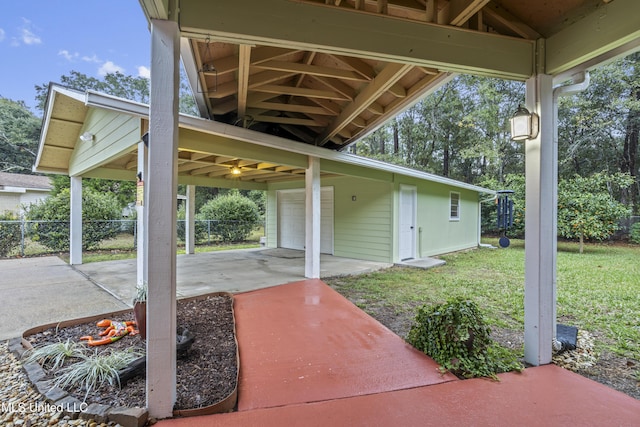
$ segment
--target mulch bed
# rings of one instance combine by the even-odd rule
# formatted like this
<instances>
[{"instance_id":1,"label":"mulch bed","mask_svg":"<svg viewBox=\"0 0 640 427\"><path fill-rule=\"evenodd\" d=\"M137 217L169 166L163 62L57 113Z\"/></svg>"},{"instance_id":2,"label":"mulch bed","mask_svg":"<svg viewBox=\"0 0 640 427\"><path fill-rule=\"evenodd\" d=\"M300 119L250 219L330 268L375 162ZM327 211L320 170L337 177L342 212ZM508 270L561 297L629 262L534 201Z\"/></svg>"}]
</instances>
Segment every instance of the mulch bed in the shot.
<instances>
[{"instance_id":1,"label":"mulch bed","mask_svg":"<svg viewBox=\"0 0 640 427\"><path fill-rule=\"evenodd\" d=\"M234 303L232 297L225 295L215 295L205 299L181 301L177 301L177 328L186 328L195 336L195 340L185 357L177 359L177 398L175 409L181 410L201 408L215 404L223 400L233 392L237 385L237 346L232 308ZM86 398L87 403L98 403L118 407L146 407L145 394L146 385L144 377L136 377L121 387L106 384L86 395L86 390L70 389L65 391L82 401ZM94 322L57 329L55 327L25 338L35 347L69 339L76 340L85 335L91 335L96 338L101 329ZM115 342L107 345L92 347L95 351L104 352L134 348L144 351L146 342L137 335L126 336ZM134 319L131 312L110 320L126 321ZM54 378L55 373L47 371L48 379Z\"/></svg>"}]
</instances>

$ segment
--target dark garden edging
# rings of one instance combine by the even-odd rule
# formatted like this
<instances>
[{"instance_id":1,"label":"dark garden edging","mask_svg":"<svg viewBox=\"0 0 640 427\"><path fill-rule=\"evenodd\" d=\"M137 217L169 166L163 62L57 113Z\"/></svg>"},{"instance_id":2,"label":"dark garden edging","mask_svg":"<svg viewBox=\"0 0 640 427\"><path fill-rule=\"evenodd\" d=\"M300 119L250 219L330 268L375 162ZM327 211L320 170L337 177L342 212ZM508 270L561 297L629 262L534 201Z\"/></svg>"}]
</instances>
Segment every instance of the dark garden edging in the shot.
<instances>
[{"instance_id":1,"label":"dark garden edging","mask_svg":"<svg viewBox=\"0 0 640 427\"><path fill-rule=\"evenodd\" d=\"M60 409L64 416L68 416L73 419L93 420L99 423L115 422L125 427L141 427L148 421L148 412L146 408L132 407L116 407L95 403L87 404L70 395L66 391L55 385L49 380L45 380L46 375L40 364L33 362L24 364L23 368L34 387L45 399L48 404ZM233 330L236 347L236 383L232 392L224 399L214 404L205 407L190 409L174 410L174 416L181 417L212 414L232 411L237 404L237 388L240 365L239 352L236 333L235 314L233 304L233 295L226 292L217 292L181 300L186 302L198 300L216 296L227 296L232 299L231 310L233 321ZM55 327L62 328L100 320L130 313L132 309L123 310L38 326L27 330L19 337L9 340L9 350L20 361L24 353L32 347L26 337Z\"/></svg>"}]
</instances>

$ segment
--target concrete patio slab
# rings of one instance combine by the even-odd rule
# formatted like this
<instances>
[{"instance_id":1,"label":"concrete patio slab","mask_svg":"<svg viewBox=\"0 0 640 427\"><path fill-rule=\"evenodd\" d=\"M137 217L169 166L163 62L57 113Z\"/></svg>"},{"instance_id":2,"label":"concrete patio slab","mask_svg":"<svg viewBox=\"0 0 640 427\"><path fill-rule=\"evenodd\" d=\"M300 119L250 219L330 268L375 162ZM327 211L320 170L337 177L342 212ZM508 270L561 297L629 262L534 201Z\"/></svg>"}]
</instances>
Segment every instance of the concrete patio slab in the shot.
<instances>
[{"instance_id":1,"label":"concrete patio slab","mask_svg":"<svg viewBox=\"0 0 640 427\"><path fill-rule=\"evenodd\" d=\"M255 248L247 249L179 255L177 259L177 292L178 298L190 297L213 292L243 292L287 283L304 279L304 252L296 250ZM136 279L136 259L92 263L75 266L75 268L96 283L108 290L124 302L129 303L133 297ZM321 277L326 277L364 273L388 267L393 264L350 259L321 254Z\"/></svg>"},{"instance_id":2,"label":"concrete patio slab","mask_svg":"<svg viewBox=\"0 0 640 427\"><path fill-rule=\"evenodd\" d=\"M3 296L0 318L0 341L18 336L31 327L108 312L126 309L127 305L93 284L56 256L18 259L0 260L0 292Z\"/></svg>"},{"instance_id":3,"label":"concrete patio slab","mask_svg":"<svg viewBox=\"0 0 640 427\"><path fill-rule=\"evenodd\" d=\"M403 266L418 268L424 269L428 269L444 265L446 261L439 259L435 258L425 257L426 258L413 259L399 262L398 265Z\"/></svg>"}]
</instances>

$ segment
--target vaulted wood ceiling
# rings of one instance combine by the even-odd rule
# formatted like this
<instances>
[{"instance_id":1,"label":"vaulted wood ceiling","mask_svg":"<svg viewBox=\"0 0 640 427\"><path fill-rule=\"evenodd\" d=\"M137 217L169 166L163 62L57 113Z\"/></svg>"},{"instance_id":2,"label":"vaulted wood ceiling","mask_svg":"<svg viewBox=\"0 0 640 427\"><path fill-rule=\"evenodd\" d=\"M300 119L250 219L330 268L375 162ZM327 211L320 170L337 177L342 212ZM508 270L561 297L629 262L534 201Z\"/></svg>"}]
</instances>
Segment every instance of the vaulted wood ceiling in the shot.
<instances>
[{"instance_id":1,"label":"vaulted wood ceiling","mask_svg":"<svg viewBox=\"0 0 640 427\"><path fill-rule=\"evenodd\" d=\"M525 80L543 62L532 58L541 52L535 40L552 38L574 24L606 16L611 3L630 2L626 0L547 0L541 1L497 0L265 0L254 2L235 2L231 0L180 0L177 18L184 36L182 55L202 117L332 149L342 149L379 126L444 83L455 72L465 72ZM140 0L149 18L161 14L150 6L162 0ZM554 68L546 71L554 74L565 71L568 66L552 64Z\"/></svg>"}]
</instances>

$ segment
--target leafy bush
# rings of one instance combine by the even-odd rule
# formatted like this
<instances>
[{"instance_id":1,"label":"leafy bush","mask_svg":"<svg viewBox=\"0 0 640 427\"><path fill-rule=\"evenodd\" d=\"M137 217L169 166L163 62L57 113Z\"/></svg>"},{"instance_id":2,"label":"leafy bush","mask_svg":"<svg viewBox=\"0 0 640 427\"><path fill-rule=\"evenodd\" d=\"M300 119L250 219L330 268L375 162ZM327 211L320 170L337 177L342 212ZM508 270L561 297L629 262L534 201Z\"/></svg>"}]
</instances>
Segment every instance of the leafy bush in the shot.
<instances>
[{"instance_id":1,"label":"leafy bush","mask_svg":"<svg viewBox=\"0 0 640 427\"><path fill-rule=\"evenodd\" d=\"M0 215L0 257L5 257L20 244L21 238L21 232L20 228L21 226L19 222L2 222L5 221L16 221L18 220L17 216L8 211Z\"/></svg>"},{"instance_id":2,"label":"leafy bush","mask_svg":"<svg viewBox=\"0 0 640 427\"><path fill-rule=\"evenodd\" d=\"M497 379L496 374L513 370L522 371L522 366L509 351L494 343L490 337L490 328L486 326L482 316L477 306L474 302L460 298L454 298L443 304L431 307L425 305L419 308L407 340L412 345L432 358L441 365L441 369L450 371L456 375L464 378L481 377L490 377Z\"/></svg>"},{"instance_id":3,"label":"leafy bush","mask_svg":"<svg viewBox=\"0 0 640 427\"><path fill-rule=\"evenodd\" d=\"M630 228L630 242L637 244L640 244L640 222L638 222L633 224Z\"/></svg>"},{"instance_id":4,"label":"leafy bush","mask_svg":"<svg viewBox=\"0 0 640 427\"><path fill-rule=\"evenodd\" d=\"M177 214L177 238L182 241L186 241L186 204L181 204L178 209ZM207 236L207 226L205 222L195 221L195 225L194 236L195 242L200 242L205 240Z\"/></svg>"},{"instance_id":5,"label":"leafy bush","mask_svg":"<svg viewBox=\"0 0 640 427\"><path fill-rule=\"evenodd\" d=\"M43 222L35 223L30 232L30 238L54 250L60 251L69 250L70 193L68 189L64 189L56 195L29 206L26 215L27 220ZM116 197L110 193L99 193L86 188L83 192L83 228L82 245L84 250L96 247L102 240L114 238L119 231L119 223L113 221L120 219L121 213Z\"/></svg>"},{"instance_id":6,"label":"leafy bush","mask_svg":"<svg viewBox=\"0 0 640 427\"><path fill-rule=\"evenodd\" d=\"M219 221L212 230L212 233L223 242L236 242L245 240L256 227L259 223L260 218L257 205L251 200L241 195L237 192L232 192L225 195L219 196L203 205L197 217L202 220L209 220L214 219Z\"/></svg>"}]
</instances>

